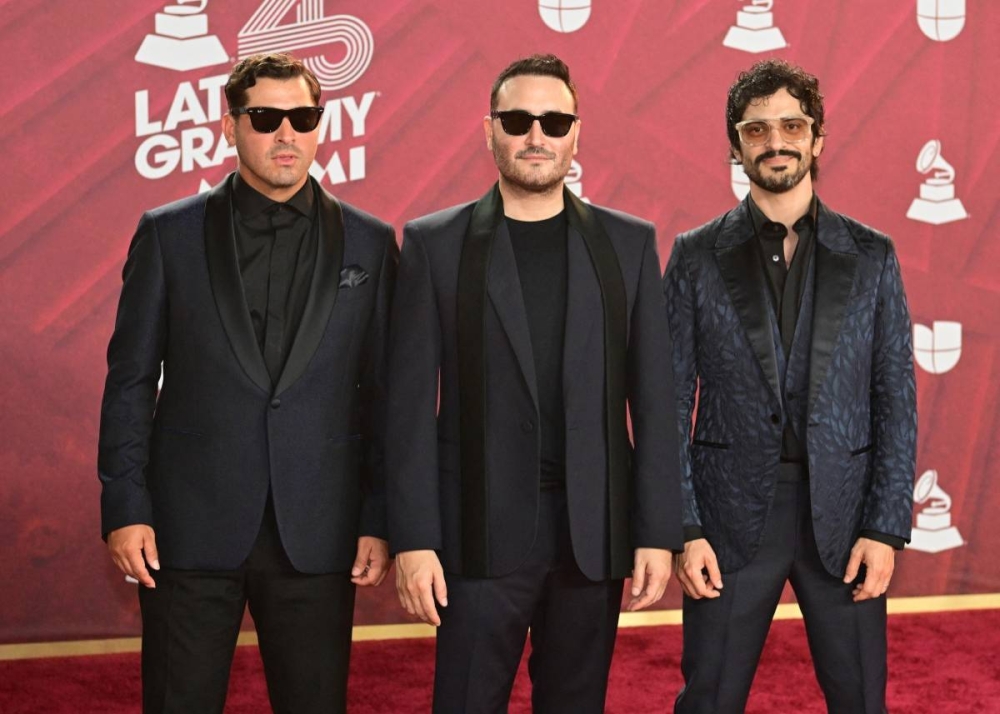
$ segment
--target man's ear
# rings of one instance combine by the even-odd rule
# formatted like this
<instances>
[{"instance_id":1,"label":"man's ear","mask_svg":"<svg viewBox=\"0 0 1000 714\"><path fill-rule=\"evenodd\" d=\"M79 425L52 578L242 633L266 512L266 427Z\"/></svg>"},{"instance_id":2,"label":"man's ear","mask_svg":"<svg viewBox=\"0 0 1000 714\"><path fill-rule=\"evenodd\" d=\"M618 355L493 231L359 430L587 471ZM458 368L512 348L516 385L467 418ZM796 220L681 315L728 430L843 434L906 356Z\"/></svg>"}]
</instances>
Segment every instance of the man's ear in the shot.
<instances>
[{"instance_id":1,"label":"man's ear","mask_svg":"<svg viewBox=\"0 0 1000 714\"><path fill-rule=\"evenodd\" d=\"M230 147L234 146L236 142L235 132L236 130L235 119L231 113L227 112L222 116L221 122L223 133L226 139L227 143Z\"/></svg>"}]
</instances>

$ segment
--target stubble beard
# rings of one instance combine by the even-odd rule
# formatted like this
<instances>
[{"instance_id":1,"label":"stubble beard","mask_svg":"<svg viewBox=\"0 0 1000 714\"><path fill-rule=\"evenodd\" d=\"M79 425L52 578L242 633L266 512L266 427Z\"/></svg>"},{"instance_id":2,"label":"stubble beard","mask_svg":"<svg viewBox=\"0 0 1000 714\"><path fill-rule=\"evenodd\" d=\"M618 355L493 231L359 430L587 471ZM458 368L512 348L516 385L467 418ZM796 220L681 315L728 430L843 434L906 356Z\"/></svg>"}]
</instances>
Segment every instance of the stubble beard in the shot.
<instances>
[{"instance_id":1,"label":"stubble beard","mask_svg":"<svg viewBox=\"0 0 1000 714\"><path fill-rule=\"evenodd\" d=\"M810 171L811 161L805 160L803 154L795 151L785 150L765 152L754 159L744 156L742 163L745 172L752 183L771 193L779 194L787 192L796 187ZM772 171L772 176L765 176L760 166L761 161L781 155L795 157L798 161L798 168L792 173L787 167L779 172Z\"/></svg>"},{"instance_id":2,"label":"stubble beard","mask_svg":"<svg viewBox=\"0 0 1000 714\"><path fill-rule=\"evenodd\" d=\"M506 183L526 193L541 194L550 193L561 185L570 168L571 160L565 159L560 163L557 154L540 149L533 150L529 149L518 152L512 159L498 144L494 143L493 152L496 165ZM552 162L549 172L524 171L516 164L521 158L532 155L537 155Z\"/></svg>"}]
</instances>

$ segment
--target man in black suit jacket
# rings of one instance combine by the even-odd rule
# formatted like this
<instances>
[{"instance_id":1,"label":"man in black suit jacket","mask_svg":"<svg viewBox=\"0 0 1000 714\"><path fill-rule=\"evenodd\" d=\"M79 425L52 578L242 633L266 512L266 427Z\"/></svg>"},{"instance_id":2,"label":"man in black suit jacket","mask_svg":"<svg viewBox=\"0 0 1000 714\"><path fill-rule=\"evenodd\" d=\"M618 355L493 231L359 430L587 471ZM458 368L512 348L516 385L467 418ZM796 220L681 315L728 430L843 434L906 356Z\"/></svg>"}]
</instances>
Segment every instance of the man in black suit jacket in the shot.
<instances>
[{"instance_id":1,"label":"man in black suit jacket","mask_svg":"<svg viewBox=\"0 0 1000 714\"><path fill-rule=\"evenodd\" d=\"M683 672L686 684L676 703L676 714L735 714L743 711L768 629L786 581L791 583L803 613L815 669L831 714L879 714L884 711L886 683L886 593L894 569L894 552L909 540L916 447L916 398L908 312L896 253L888 237L824 206L813 193L813 180L824 144L824 109L817 78L778 59L755 64L730 87L727 116L732 157L742 163L752 185L744 203L677 239L666 271L665 288L674 352L682 442L685 548L676 558L677 576L685 591Z\"/></svg>"},{"instance_id":2,"label":"man in black suit jacket","mask_svg":"<svg viewBox=\"0 0 1000 714\"><path fill-rule=\"evenodd\" d=\"M391 337L387 464L390 544L397 557L397 587L403 607L438 628L434 712L504 712L530 626L532 647L530 664L535 712L602 712L625 576L633 575L631 610L645 607L660 599L669 577L669 549L680 546L678 452L669 351L654 227L634 217L583 203L562 185L577 147L576 91L564 63L550 55L519 60L505 69L494 84L484 133L500 172L500 181L479 200L418 219L405 227Z\"/></svg>"},{"instance_id":3,"label":"man in black suit jacket","mask_svg":"<svg viewBox=\"0 0 1000 714\"><path fill-rule=\"evenodd\" d=\"M129 251L114 333L108 349L108 372L101 414L99 473L102 484L102 530L117 566L141 583L143 704L144 712L222 712L231 661L246 604L255 620L273 711L294 713L344 711L355 586L378 585L388 569L382 453L384 414L384 344L398 253L392 227L332 197L306 173L316 153L320 87L312 72L290 55L257 55L239 62L229 78L223 132L239 156L238 170L209 192L158 208L143 215Z\"/></svg>"}]
</instances>

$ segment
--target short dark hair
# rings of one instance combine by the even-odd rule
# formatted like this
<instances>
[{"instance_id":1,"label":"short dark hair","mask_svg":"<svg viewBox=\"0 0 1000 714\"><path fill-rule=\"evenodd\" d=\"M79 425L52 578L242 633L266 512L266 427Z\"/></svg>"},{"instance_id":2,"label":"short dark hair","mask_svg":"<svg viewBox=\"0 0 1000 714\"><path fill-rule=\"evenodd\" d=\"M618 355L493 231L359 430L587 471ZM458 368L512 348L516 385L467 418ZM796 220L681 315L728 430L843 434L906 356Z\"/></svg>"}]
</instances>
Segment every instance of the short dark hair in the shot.
<instances>
[{"instance_id":1,"label":"short dark hair","mask_svg":"<svg viewBox=\"0 0 1000 714\"><path fill-rule=\"evenodd\" d=\"M319 82L313 72L298 59L287 53L266 53L248 56L235 65L225 87L225 93L230 111L245 106L248 101L248 89L254 86L259 78L268 78L285 80L303 77L307 84L314 104L319 105L321 90Z\"/></svg>"},{"instance_id":2,"label":"short dark hair","mask_svg":"<svg viewBox=\"0 0 1000 714\"><path fill-rule=\"evenodd\" d=\"M569 68L563 61L553 54L535 54L529 57L516 60L507 66L497 77L492 86L490 100L490 112L497 110L497 95L504 82L513 77L526 75L554 77L563 81L569 90L573 98L574 112L576 112L578 104L578 96L576 87L571 79Z\"/></svg>"},{"instance_id":3,"label":"short dark hair","mask_svg":"<svg viewBox=\"0 0 1000 714\"><path fill-rule=\"evenodd\" d=\"M825 136L823 96L820 92L818 79L804 70L781 59L774 58L755 63L749 70L741 73L729 89L726 111L727 132L732 149L740 150L740 141L735 126L741 120L748 105L754 100L770 96L784 87L791 96L799 100L802 112L815 120L812 127L813 143L821 136ZM811 165L811 175L814 180L818 174L818 161L814 158Z\"/></svg>"}]
</instances>

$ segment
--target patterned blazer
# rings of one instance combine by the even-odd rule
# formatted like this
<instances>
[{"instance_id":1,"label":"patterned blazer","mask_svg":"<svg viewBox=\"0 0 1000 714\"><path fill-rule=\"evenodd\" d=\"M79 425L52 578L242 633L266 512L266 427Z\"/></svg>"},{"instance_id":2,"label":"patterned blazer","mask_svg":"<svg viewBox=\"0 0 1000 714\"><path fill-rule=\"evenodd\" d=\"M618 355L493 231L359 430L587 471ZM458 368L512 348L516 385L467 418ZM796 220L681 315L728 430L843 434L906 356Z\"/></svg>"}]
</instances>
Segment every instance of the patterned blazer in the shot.
<instances>
[{"instance_id":1,"label":"patterned blazer","mask_svg":"<svg viewBox=\"0 0 1000 714\"><path fill-rule=\"evenodd\" d=\"M894 247L889 237L819 204L816 246L807 279L807 289L789 356L784 355L758 252L747 201L676 240L664 279L668 319L672 336L681 442L684 526L699 526L715 551L723 571L738 570L755 555L763 536L774 495L784 426L789 423L807 448L813 522L818 548L825 567L833 576L843 576L852 546L862 529L910 539L916 444L916 400L909 314Z\"/></svg>"}]
</instances>

